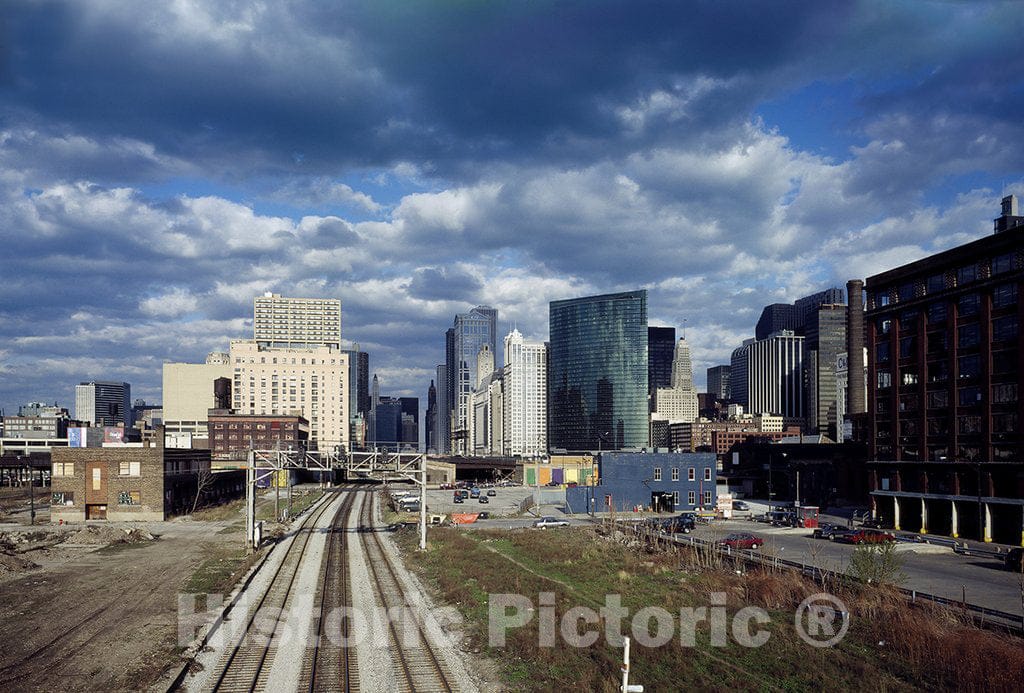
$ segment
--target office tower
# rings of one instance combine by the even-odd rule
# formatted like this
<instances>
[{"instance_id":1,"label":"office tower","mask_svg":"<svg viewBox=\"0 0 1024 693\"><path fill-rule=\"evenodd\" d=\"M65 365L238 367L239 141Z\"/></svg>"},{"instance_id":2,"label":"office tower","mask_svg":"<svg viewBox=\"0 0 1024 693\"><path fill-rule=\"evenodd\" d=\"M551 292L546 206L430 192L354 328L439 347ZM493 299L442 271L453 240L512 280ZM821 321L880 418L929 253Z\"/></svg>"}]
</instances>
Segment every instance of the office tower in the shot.
<instances>
[{"instance_id":1,"label":"office tower","mask_svg":"<svg viewBox=\"0 0 1024 693\"><path fill-rule=\"evenodd\" d=\"M863 292L863 281L854 279L848 281L847 292L849 299L847 333L848 372L858 373L865 370L867 362L864 356L866 349L866 339ZM866 413L866 391L859 388L847 388L847 405L846 410L848 415L858 415Z\"/></svg>"},{"instance_id":2,"label":"office tower","mask_svg":"<svg viewBox=\"0 0 1024 693\"><path fill-rule=\"evenodd\" d=\"M127 382L98 381L83 382L76 386L76 396L75 419L97 426L111 426L122 425L127 429L132 428L130 386Z\"/></svg>"},{"instance_id":3,"label":"office tower","mask_svg":"<svg viewBox=\"0 0 1024 693\"><path fill-rule=\"evenodd\" d=\"M398 399L400 406L402 421L402 433L399 439L403 444L403 447L409 447L414 450L419 450L419 397L399 397Z\"/></svg>"},{"instance_id":4,"label":"office tower","mask_svg":"<svg viewBox=\"0 0 1024 693\"><path fill-rule=\"evenodd\" d=\"M450 402L446 385L448 378L446 365L440 363L436 368L436 381L438 385L436 389L437 401L434 432L432 441L435 453L445 454L450 451Z\"/></svg>"},{"instance_id":5,"label":"office tower","mask_svg":"<svg viewBox=\"0 0 1024 693\"><path fill-rule=\"evenodd\" d=\"M655 394L657 389L670 387L675 345L675 327L648 327L648 393L650 401L650 410L654 412L655 402Z\"/></svg>"},{"instance_id":6,"label":"office tower","mask_svg":"<svg viewBox=\"0 0 1024 693\"><path fill-rule=\"evenodd\" d=\"M670 387L658 388L655 395L656 405L655 412L659 419L674 422L694 422L698 415L698 400L696 391L693 385L692 366L689 349L685 338L680 338L675 345L672 366Z\"/></svg>"},{"instance_id":7,"label":"office tower","mask_svg":"<svg viewBox=\"0 0 1024 693\"><path fill-rule=\"evenodd\" d=\"M483 345L488 345L492 353L496 351L496 332L497 310L486 306L478 306L466 313L456 315L453 326L446 334L446 364L448 371L452 437L450 451L457 454L466 454L469 435L469 423L472 394L476 385L478 353Z\"/></svg>"},{"instance_id":8,"label":"office tower","mask_svg":"<svg viewBox=\"0 0 1024 693\"><path fill-rule=\"evenodd\" d=\"M804 390L802 381L804 337L794 335L792 331L784 330L763 340L746 340L742 346L733 351L730 376L733 402L744 407L745 411L755 415L766 414L782 415L788 422L798 423L805 417Z\"/></svg>"},{"instance_id":9,"label":"office tower","mask_svg":"<svg viewBox=\"0 0 1024 693\"><path fill-rule=\"evenodd\" d=\"M791 304L776 303L769 305L764 308L755 328L755 339L760 340L767 339L771 334L785 330L795 330L797 326L795 306Z\"/></svg>"},{"instance_id":10,"label":"office tower","mask_svg":"<svg viewBox=\"0 0 1024 693\"><path fill-rule=\"evenodd\" d=\"M541 457L547 452L547 401L548 349L546 343L526 340L520 332L515 329L504 338L503 454L508 456L529 457Z\"/></svg>"},{"instance_id":11,"label":"office tower","mask_svg":"<svg viewBox=\"0 0 1024 693\"><path fill-rule=\"evenodd\" d=\"M431 381L428 391L424 427L424 450L429 453L436 451L437 400L437 391L434 380Z\"/></svg>"},{"instance_id":12,"label":"office tower","mask_svg":"<svg viewBox=\"0 0 1024 693\"><path fill-rule=\"evenodd\" d=\"M720 401L727 401L731 399L730 376L730 366L726 365L720 365L707 369L707 391Z\"/></svg>"},{"instance_id":13,"label":"office tower","mask_svg":"<svg viewBox=\"0 0 1024 693\"><path fill-rule=\"evenodd\" d=\"M549 304L549 326L550 338L548 392L549 449L583 450L641 448L648 444L648 402L647 296L646 289L628 292L556 301Z\"/></svg>"},{"instance_id":14,"label":"office tower","mask_svg":"<svg viewBox=\"0 0 1024 693\"><path fill-rule=\"evenodd\" d=\"M804 327L805 343L804 363L805 401L807 416L806 432L826 434L834 440L839 440L841 422L835 405L837 386L836 363L838 355L845 352L846 340L847 306L839 304L819 304L809 311Z\"/></svg>"},{"instance_id":15,"label":"office tower","mask_svg":"<svg viewBox=\"0 0 1024 693\"><path fill-rule=\"evenodd\" d=\"M396 451L401 449L402 425L402 410L401 403L398 399L389 397L380 397L373 408L373 434L371 442L375 448Z\"/></svg>"},{"instance_id":16,"label":"office tower","mask_svg":"<svg viewBox=\"0 0 1024 693\"><path fill-rule=\"evenodd\" d=\"M368 377L369 357L368 353L360 351L357 344L355 349L342 351L348 358L349 367L348 390L349 431L350 444L355 448L361 448L365 446L367 420L369 416L370 406L370 395L368 383Z\"/></svg>"},{"instance_id":17,"label":"office tower","mask_svg":"<svg viewBox=\"0 0 1024 693\"><path fill-rule=\"evenodd\" d=\"M1011 201L1003 200L1003 215L994 221L997 233L867 278L865 285L868 362L868 425L872 497L879 516L897 528L1020 545L1022 534L1024 436L1020 432L1023 373L1020 348L1021 292L1024 281L1024 239Z\"/></svg>"},{"instance_id":18,"label":"office tower","mask_svg":"<svg viewBox=\"0 0 1024 693\"><path fill-rule=\"evenodd\" d=\"M349 370L348 355L339 349L326 345L304 348L279 348L261 347L253 340L233 340L230 345L233 382L232 389L233 408L238 415L298 415L304 417L310 424L310 448L331 451L339 446L350 447L349 384Z\"/></svg>"},{"instance_id":19,"label":"office tower","mask_svg":"<svg viewBox=\"0 0 1024 693\"><path fill-rule=\"evenodd\" d=\"M268 348L300 348L326 346L341 350L341 301L336 299L290 298L267 292L264 296L254 298L254 339L260 346Z\"/></svg>"},{"instance_id":20,"label":"office tower","mask_svg":"<svg viewBox=\"0 0 1024 693\"><path fill-rule=\"evenodd\" d=\"M846 305L845 297L843 289L836 287L832 287L823 291L798 299L794 303L795 327L793 328L796 334L806 334L810 324L814 319L814 315L817 308L824 305Z\"/></svg>"}]
</instances>

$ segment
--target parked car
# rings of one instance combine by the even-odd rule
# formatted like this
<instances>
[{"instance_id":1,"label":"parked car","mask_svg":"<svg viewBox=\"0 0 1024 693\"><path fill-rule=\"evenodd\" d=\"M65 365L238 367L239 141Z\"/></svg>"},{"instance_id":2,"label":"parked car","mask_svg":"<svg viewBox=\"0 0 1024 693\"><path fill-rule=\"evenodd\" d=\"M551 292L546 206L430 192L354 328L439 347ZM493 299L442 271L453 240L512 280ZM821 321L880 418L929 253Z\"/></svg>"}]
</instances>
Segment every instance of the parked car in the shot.
<instances>
[{"instance_id":1,"label":"parked car","mask_svg":"<svg viewBox=\"0 0 1024 693\"><path fill-rule=\"evenodd\" d=\"M732 507L734 511L738 511L745 512L750 511L750 505L744 501L740 500L736 500L732 502Z\"/></svg>"},{"instance_id":2,"label":"parked car","mask_svg":"<svg viewBox=\"0 0 1024 693\"><path fill-rule=\"evenodd\" d=\"M470 497L473 498L478 498L480 495L480 489L477 487L473 487L470 491Z\"/></svg>"},{"instance_id":3,"label":"parked car","mask_svg":"<svg viewBox=\"0 0 1024 693\"><path fill-rule=\"evenodd\" d=\"M862 529L864 528L836 534L833 540L837 542L856 544L878 544L891 542L895 542L896 538L893 534L873 529Z\"/></svg>"},{"instance_id":4,"label":"parked car","mask_svg":"<svg viewBox=\"0 0 1024 693\"><path fill-rule=\"evenodd\" d=\"M568 526L570 523L566 520L558 519L552 516L545 516L533 522L533 526L536 528L542 528Z\"/></svg>"},{"instance_id":5,"label":"parked car","mask_svg":"<svg viewBox=\"0 0 1024 693\"><path fill-rule=\"evenodd\" d=\"M547 482L546 486L551 487L557 487L561 485L560 483L555 481L552 481L548 483Z\"/></svg>"},{"instance_id":6,"label":"parked car","mask_svg":"<svg viewBox=\"0 0 1024 693\"><path fill-rule=\"evenodd\" d=\"M496 491L493 489L489 489L486 494L487 496L492 497L496 496Z\"/></svg>"},{"instance_id":7,"label":"parked car","mask_svg":"<svg viewBox=\"0 0 1024 693\"><path fill-rule=\"evenodd\" d=\"M677 517L670 520L674 528L674 533L689 533L696 528L697 520L696 515L689 513L682 513Z\"/></svg>"},{"instance_id":8,"label":"parked car","mask_svg":"<svg viewBox=\"0 0 1024 693\"><path fill-rule=\"evenodd\" d=\"M719 542L719 545L737 549L756 549L764 544L764 539L758 536L748 533L731 533Z\"/></svg>"},{"instance_id":9,"label":"parked car","mask_svg":"<svg viewBox=\"0 0 1024 693\"><path fill-rule=\"evenodd\" d=\"M453 503L460 504L464 503L464 499L462 495L460 494L455 494L453 497Z\"/></svg>"},{"instance_id":10,"label":"parked car","mask_svg":"<svg viewBox=\"0 0 1024 693\"><path fill-rule=\"evenodd\" d=\"M487 495L480 495L478 499L478 502L484 504L489 503L489 499Z\"/></svg>"},{"instance_id":11,"label":"parked car","mask_svg":"<svg viewBox=\"0 0 1024 693\"><path fill-rule=\"evenodd\" d=\"M1024 548L1017 547L1009 550L1004 559L1004 566L1009 570L1019 573L1024 571L1024 567L1022 567L1022 561L1024 561Z\"/></svg>"},{"instance_id":12,"label":"parked car","mask_svg":"<svg viewBox=\"0 0 1024 693\"><path fill-rule=\"evenodd\" d=\"M813 530L812 535L815 538L832 539L834 535L837 531L845 532L847 527L833 523L824 522L819 524L819 526Z\"/></svg>"}]
</instances>

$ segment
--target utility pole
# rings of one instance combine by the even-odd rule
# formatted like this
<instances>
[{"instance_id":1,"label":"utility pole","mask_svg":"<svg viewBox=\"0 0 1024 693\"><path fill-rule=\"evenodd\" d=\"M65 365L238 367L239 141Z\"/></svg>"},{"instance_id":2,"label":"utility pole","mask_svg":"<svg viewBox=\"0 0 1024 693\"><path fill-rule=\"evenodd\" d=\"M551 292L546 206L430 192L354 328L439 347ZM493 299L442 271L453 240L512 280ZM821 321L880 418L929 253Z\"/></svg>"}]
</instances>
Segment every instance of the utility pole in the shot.
<instances>
[{"instance_id":1,"label":"utility pole","mask_svg":"<svg viewBox=\"0 0 1024 693\"><path fill-rule=\"evenodd\" d=\"M643 693L644 689L643 685L629 685L629 678L630 648L630 639L628 636L623 638L624 643L623 664L621 670L623 676L620 691L622 693Z\"/></svg>"},{"instance_id":2,"label":"utility pole","mask_svg":"<svg viewBox=\"0 0 1024 693\"><path fill-rule=\"evenodd\" d=\"M420 505L420 539L419 546L421 550L425 550L426 546L426 496L427 476L426 455L425 453L420 456L420 482L421 486ZM401 459L401 454L399 451L398 456L399 462Z\"/></svg>"}]
</instances>

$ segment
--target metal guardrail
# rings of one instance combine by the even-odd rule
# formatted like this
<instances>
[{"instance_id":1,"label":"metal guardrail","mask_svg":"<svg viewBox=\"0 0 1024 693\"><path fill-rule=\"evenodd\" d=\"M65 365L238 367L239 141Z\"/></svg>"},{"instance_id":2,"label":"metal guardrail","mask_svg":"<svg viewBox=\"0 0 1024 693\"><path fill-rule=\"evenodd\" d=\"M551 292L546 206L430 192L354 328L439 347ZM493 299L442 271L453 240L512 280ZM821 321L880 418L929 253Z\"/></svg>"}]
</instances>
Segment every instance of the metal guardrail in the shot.
<instances>
[{"instance_id":1,"label":"metal guardrail","mask_svg":"<svg viewBox=\"0 0 1024 693\"><path fill-rule=\"evenodd\" d=\"M653 532L650 528L632 527L635 531L644 533L650 536L669 537L676 545L710 546L723 555L738 558L757 565L777 568L782 567L800 571L804 575L817 579L830 578L845 581L857 580L850 575L819 567L773 556L766 556L751 550L733 549L727 546L722 546L712 541L689 536L681 537L660 532ZM960 600L940 596L907 588L895 587L897 591L906 597L913 604L919 599L947 607L967 611L982 617L979 625L983 627L996 626L1019 635L1024 635L1024 616L985 607Z\"/></svg>"}]
</instances>

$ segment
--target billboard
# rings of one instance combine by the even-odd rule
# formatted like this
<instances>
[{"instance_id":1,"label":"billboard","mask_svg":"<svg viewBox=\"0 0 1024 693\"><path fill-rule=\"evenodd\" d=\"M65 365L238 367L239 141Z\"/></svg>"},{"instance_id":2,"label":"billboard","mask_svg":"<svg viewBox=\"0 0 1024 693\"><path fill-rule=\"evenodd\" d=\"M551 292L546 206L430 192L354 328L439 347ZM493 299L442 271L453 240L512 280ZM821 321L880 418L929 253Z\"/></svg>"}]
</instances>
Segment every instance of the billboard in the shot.
<instances>
[{"instance_id":1,"label":"billboard","mask_svg":"<svg viewBox=\"0 0 1024 693\"><path fill-rule=\"evenodd\" d=\"M86 447L87 435L87 429L78 427L70 427L67 429L68 437L68 446L74 448L82 448Z\"/></svg>"},{"instance_id":2,"label":"billboard","mask_svg":"<svg viewBox=\"0 0 1024 693\"><path fill-rule=\"evenodd\" d=\"M123 444L124 440L124 428L117 426L104 427L104 431L103 444Z\"/></svg>"}]
</instances>

